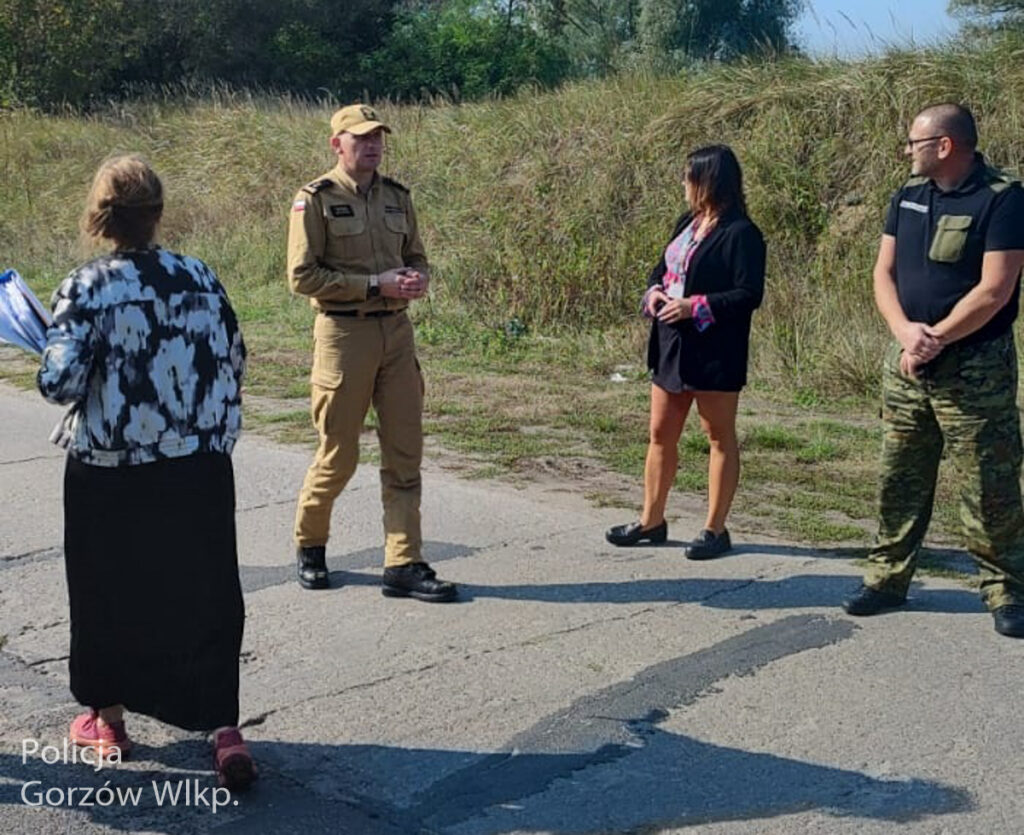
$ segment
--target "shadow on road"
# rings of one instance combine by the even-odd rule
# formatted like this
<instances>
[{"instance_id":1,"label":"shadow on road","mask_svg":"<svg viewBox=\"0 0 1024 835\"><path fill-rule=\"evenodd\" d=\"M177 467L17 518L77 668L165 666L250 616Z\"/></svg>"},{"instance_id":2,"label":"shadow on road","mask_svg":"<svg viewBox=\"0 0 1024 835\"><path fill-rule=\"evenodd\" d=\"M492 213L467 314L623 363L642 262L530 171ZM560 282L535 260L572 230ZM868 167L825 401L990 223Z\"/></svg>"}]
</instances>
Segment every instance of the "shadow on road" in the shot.
<instances>
[{"instance_id":1,"label":"shadow on road","mask_svg":"<svg viewBox=\"0 0 1024 835\"><path fill-rule=\"evenodd\" d=\"M343 585L362 585L379 584L379 576L373 577L357 573L363 569L381 569L383 565L383 548L368 548L337 556L329 556L326 561L332 587L336 588ZM249 593L296 581L296 568L293 562L286 565L265 566L239 565L239 573L243 591ZM448 542L428 541L423 545L423 558L431 564L468 556L478 552L478 548ZM244 554L239 557L244 563Z\"/></svg>"},{"instance_id":2,"label":"shadow on road","mask_svg":"<svg viewBox=\"0 0 1024 835\"><path fill-rule=\"evenodd\" d=\"M209 786L208 747L192 736L157 749L139 746L137 767L98 771L0 753L0 819L11 816L1 807L20 805L53 787L131 787L140 790L139 806L75 808L77 813L120 831L149 831L179 835L216 829L217 833L356 833L363 835L455 832L464 835L499 835L513 831L581 835L640 831L647 833L703 822L766 819L811 808L832 815L898 822L972 808L969 795L957 787L915 778L883 778L842 767L719 745L660 727L701 699L712 697L718 681L752 675L773 662L804 652L832 647L852 637L858 628L848 620L797 613L742 631L701 649L648 665L627 678L586 693L513 735L498 752L363 744L257 741L251 747L265 774L255 793L213 817L208 806L159 806L153 784L195 779ZM462 738L456 723L450 732Z\"/></svg>"},{"instance_id":3,"label":"shadow on road","mask_svg":"<svg viewBox=\"0 0 1024 835\"><path fill-rule=\"evenodd\" d=\"M148 831L178 835L196 832L352 833L378 835L441 832L458 825L460 833L491 835L516 831L584 835L621 832L655 833L667 828L720 821L761 820L813 808L830 815L898 822L971 809L970 795L958 788L920 779L880 779L857 771L716 745L651 727L637 729L643 745L606 745L592 752L481 754L477 752L401 748L373 745L325 745L310 743L257 742L251 747L264 772L258 787L216 815L203 805L156 806L152 782L199 779L201 786L213 787L212 777L193 770L209 768L207 743L191 739L156 749L141 748L138 755L178 770L165 773L105 769L97 773L85 765L48 765L7 754L0 755L0 819L5 805L23 805L21 794L24 781L41 781L28 789L30 799L52 787L141 787L138 806L77 807L73 813L121 832ZM424 785L400 804L381 801L373 783L378 773L383 784L407 774L412 785ZM424 784L424 774L440 778Z\"/></svg>"},{"instance_id":4,"label":"shadow on road","mask_svg":"<svg viewBox=\"0 0 1024 835\"><path fill-rule=\"evenodd\" d=\"M464 598L491 598L558 603L607 603L630 604L649 602L672 602L697 603L712 608L754 610L835 607L857 587L858 579L849 577L824 575L796 575L779 580L686 578L672 579L647 579L628 581L554 584L494 585L461 585L460 592ZM976 613L984 610L977 594L967 590L929 589L914 585L904 611L947 613Z\"/></svg>"}]
</instances>

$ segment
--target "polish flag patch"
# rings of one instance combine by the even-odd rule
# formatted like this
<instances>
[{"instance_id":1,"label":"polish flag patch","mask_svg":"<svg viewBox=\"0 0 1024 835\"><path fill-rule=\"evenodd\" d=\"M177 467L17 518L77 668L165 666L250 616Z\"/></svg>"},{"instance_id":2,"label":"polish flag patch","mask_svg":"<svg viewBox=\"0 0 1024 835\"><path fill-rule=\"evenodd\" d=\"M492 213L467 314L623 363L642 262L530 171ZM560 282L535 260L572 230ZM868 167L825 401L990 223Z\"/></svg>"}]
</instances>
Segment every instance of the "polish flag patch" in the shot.
<instances>
[{"instance_id":1,"label":"polish flag patch","mask_svg":"<svg viewBox=\"0 0 1024 835\"><path fill-rule=\"evenodd\" d=\"M306 208L304 200L298 200L293 202L292 209L293 212L303 212Z\"/></svg>"}]
</instances>

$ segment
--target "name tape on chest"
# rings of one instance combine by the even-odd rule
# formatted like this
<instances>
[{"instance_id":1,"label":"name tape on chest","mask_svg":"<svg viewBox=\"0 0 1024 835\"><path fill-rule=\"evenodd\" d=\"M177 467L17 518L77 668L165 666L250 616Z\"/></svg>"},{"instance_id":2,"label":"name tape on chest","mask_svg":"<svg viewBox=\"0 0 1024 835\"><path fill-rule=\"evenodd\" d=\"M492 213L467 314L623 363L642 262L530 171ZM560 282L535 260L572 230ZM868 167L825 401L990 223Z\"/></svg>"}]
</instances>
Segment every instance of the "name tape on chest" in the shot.
<instances>
[{"instance_id":1,"label":"name tape on chest","mask_svg":"<svg viewBox=\"0 0 1024 835\"><path fill-rule=\"evenodd\" d=\"M399 206L385 205L384 210L386 214L405 214L404 210Z\"/></svg>"},{"instance_id":2,"label":"name tape on chest","mask_svg":"<svg viewBox=\"0 0 1024 835\"><path fill-rule=\"evenodd\" d=\"M928 214L929 210L928 206L923 204L904 199L899 204L900 208L905 208L923 214Z\"/></svg>"},{"instance_id":3,"label":"name tape on chest","mask_svg":"<svg viewBox=\"0 0 1024 835\"><path fill-rule=\"evenodd\" d=\"M341 204L337 205L333 205L329 206L330 215L337 218L344 217L354 217L355 214L354 209L351 205Z\"/></svg>"}]
</instances>

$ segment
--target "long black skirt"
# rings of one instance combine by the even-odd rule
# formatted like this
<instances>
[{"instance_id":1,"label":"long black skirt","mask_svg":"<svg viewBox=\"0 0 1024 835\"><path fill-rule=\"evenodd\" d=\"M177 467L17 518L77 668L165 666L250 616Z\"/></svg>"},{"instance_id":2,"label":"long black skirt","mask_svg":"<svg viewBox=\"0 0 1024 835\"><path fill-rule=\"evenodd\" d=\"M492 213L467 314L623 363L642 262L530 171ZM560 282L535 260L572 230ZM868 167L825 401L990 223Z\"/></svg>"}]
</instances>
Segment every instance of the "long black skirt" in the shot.
<instances>
[{"instance_id":1,"label":"long black skirt","mask_svg":"<svg viewBox=\"0 0 1024 835\"><path fill-rule=\"evenodd\" d=\"M237 567L234 480L230 456L222 454L201 454L133 466L98 468L68 457L65 474L65 553L71 617L70 686L78 702L97 709L118 704L188 730L206 730L238 724L239 657L244 625L244 607Z\"/></svg>"}]
</instances>

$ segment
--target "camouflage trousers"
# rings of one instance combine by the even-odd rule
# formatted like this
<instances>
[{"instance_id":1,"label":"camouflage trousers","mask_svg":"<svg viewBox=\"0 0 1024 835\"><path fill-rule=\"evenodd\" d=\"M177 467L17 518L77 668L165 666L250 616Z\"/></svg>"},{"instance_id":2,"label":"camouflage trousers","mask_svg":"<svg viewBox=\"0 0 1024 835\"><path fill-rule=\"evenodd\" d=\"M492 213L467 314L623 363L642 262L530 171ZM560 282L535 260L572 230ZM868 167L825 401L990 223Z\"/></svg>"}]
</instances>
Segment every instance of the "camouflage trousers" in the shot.
<instances>
[{"instance_id":1,"label":"camouflage trousers","mask_svg":"<svg viewBox=\"0 0 1024 835\"><path fill-rule=\"evenodd\" d=\"M1022 448L1017 404L1017 364L1012 332L988 342L964 347L949 346L915 379L904 377L899 368L900 346L896 343L887 351L883 372L883 413L884 429L878 536L870 555L864 585L905 596L915 568L918 552L931 518L939 462L945 448L960 488L960 514L966 547L979 565L982 597L989 609L1012 603L1024 603L1024 520L1020 484Z\"/></svg>"}]
</instances>

